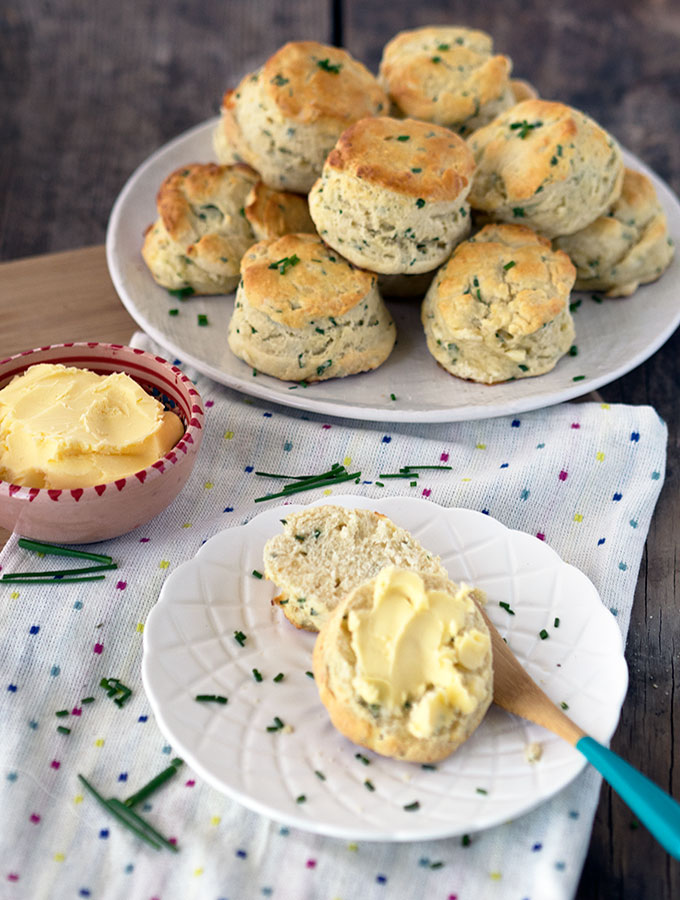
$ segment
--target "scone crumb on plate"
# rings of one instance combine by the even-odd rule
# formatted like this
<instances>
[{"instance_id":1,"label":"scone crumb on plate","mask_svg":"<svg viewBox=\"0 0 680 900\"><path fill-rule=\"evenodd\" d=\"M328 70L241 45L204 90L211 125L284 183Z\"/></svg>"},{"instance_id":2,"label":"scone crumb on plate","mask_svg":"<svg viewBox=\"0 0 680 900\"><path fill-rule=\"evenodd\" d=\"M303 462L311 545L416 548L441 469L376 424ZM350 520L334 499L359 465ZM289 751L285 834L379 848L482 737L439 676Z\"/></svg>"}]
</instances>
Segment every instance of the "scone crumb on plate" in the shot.
<instances>
[{"instance_id":1,"label":"scone crumb on plate","mask_svg":"<svg viewBox=\"0 0 680 900\"><path fill-rule=\"evenodd\" d=\"M524 749L524 753L526 761L531 764L538 762L542 757L543 750L541 742L531 742L526 744Z\"/></svg>"}]
</instances>

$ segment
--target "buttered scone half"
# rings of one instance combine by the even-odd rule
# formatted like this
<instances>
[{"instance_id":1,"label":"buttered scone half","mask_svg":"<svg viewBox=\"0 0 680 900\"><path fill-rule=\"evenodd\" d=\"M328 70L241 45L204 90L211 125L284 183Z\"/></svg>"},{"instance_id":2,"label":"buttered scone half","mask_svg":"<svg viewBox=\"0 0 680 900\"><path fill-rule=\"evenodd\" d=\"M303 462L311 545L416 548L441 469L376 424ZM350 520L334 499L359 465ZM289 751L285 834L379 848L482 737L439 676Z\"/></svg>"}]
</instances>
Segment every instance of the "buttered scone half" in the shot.
<instances>
[{"instance_id":1,"label":"buttered scone half","mask_svg":"<svg viewBox=\"0 0 680 900\"><path fill-rule=\"evenodd\" d=\"M481 592L452 582L445 576L388 566L373 579L355 589L334 612L316 640L313 657L313 673L320 697L335 727L349 739L382 755L411 762L430 763L446 758L476 730L493 699L492 639L474 599L482 600Z\"/></svg>"},{"instance_id":2,"label":"buttered scone half","mask_svg":"<svg viewBox=\"0 0 680 900\"><path fill-rule=\"evenodd\" d=\"M192 164L181 167L167 177L160 187L157 197L158 220L146 232L142 252L144 260L156 282L166 288L174 290L190 289L197 294L230 293L238 285L241 259L246 250L255 240L251 226L243 214L246 198L257 179L257 174L246 165L227 166L211 164Z\"/></svg>"},{"instance_id":3,"label":"buttered scone half","mask_svg":"<svg viewBox=\"0 0 680 900\"><path fill-rule=\"evenodd\" d=\"M219 160L229 162L238 159L251 165L259 172L266 184L275 189L307 193L319 174L325 158L342 132L360 118L387 113L389 101L374 76L345 50L312 41L286 43L260 69L244 78L236 89L226 93L223 100L221 119L214 137L214 146Z\"/></svg>"},{"instance_id":4,"label":"buttered scone half","mask_svg":"<svg viewBox=\"0 0 680 900\"><path fill-rule=\"evenodd\" d=\"M295 193L274 190L260 180L252 188L246 199L244 212L257 241L280 237L292 233L314 233L315 229L310 216L306 197Z\"/></svg>"},{"instance_id":5,"label":"buttered scone half","mask_svg":"<svg viewBox=\"0 0 680 900\"><path fill-rule=\"evenodd\" d=\"M416 274L433 270L446 259L455 245L469 233L470 219L466 198L470 188L474 166L473 158L464 141L446 128L410 119L381 118L362 119L344 132L325 162L322 173L309 194L310 213L318 231L324 240L355 264L381 274Z\"/></svg>"},{"instance_id":6,"label":"buttered scone half","mask_svg":"<svg viewBox=\"0 0 680 900\"><path fill-rule=\"evenodd\" d=\"M439 271L423 302L422 319L429 351L446 370L461 378L488 384L542 374L551 370L572 345L574 328L569 306L569 295L575 279L575 269L565 252L552 250L549 241L523 225L487 225L472 238L457 247L448 263Z\"/></svg>"},{"instance_id":7,"label":"buttered scone half","mask_svg":"<svg viewBox=\"0 0 680 900\"><path fill-rule=\"evenodd\" d=\"M666 217L650 179L641 173L626 168L621 195L606 215L602 215L584 229L566 237L556 238L554 245L568 254L576 267L576 290L606 291L605 297L626 297L634 293L640 285L657 280L673 259L674 248L668 233Z\"/></svg>"},{"instance_id":8,"label":"buttered scone half","mask_svg":"<svg viewBox=\"0 0 680 900\"><path fill-rule=\"evenodd\" d=\"M274 601L293 625L311 631L320 630L336 607L353 588L376 576L381 569L390 565L412 568L434 575L446 576L439 558L425 550L410 533L379 513L364 509L348 509L337 505L309 507L285 517L283 531L269 540L264 549L264 573L281 591Z\"/></svg>"},{"instance_id":9,"label":"buttered scone half","mask_svg":"<svg viewBox=\"0 0 680 900\"><path fill-rule=\"evenodd\" d=\"M242 261L241 277L229 326L228 343L234 354L261 372L284 380L299 381L316 381L345 376L375 369L388 358L396 338L396 328L376 286L376 276L355 267L325 245L316 234L291 234L278 239L259 242L248 250Z\"/></svg>"},{"instance_id":10,"label":"buttered scone half","mask_svg":"<svg viewBox=\"0 0 680 900\"><path fill-rule=\"evenodd\" d=\"M494 54L492 37L483 31L459 27L433 26L400 32L384 48L378 78L389 95L398 114L446 126L462 134L467 134L486 124L516 102L510 84L511 60L506 56Z\"/></svg>"},{"instance_id":11,"label":"buttered scone half","mask_svg":"<svg viewBox=\"0 0 680 900\"><path fill-rule=\"evenodd\" d=\"M585 114L561 103L536 99L530 99L515 105L469 137L468 144L474 155L476 168L469 200L473 209L482 211L493 221L523 224L550 238L574 233L587 225L609 209L621 193L624 166L620 147L609 134Z\"/></svg>"}]
</instances>

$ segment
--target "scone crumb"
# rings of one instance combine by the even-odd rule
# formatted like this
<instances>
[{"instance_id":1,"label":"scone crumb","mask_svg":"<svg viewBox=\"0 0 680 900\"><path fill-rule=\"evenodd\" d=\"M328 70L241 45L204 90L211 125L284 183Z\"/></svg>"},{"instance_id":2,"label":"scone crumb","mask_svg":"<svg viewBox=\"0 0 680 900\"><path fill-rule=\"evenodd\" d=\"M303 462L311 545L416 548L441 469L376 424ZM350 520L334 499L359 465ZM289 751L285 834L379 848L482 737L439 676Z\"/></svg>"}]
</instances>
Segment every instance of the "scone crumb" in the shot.
<instances>
[{"instance_id":1,"label":"scone crumb","mask_svg":"<svg viewBox=\"0 0 680 900\"><path fill-rule=\"evenodd\" d=\"M543 750L541 742L531 742L525 745L524 752L526 761L531 764L538 762L542 757Z\"/></svg>"},{"instance_id":2,"label":"scone crumb","mask_svg":"<svg viewBox=\"0 0 680 900\"><path fill-rule=\"evenodd\" d=\"M294 732L294 727L289 724L286 724L281 730L283 734L290 734Z\"/></svg>"}]
</instances>

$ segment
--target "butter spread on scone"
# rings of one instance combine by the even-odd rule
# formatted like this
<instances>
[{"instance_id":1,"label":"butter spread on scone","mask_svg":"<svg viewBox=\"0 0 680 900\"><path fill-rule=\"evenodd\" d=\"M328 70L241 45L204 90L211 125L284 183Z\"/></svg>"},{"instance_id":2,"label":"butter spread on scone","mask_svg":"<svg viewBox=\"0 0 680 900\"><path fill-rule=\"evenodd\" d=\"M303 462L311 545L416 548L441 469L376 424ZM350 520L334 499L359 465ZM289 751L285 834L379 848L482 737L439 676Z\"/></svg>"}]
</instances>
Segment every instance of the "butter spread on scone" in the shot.
<instances>
[{"instance_id":1,"label":"butter spread on scone","mask_svg":"<svg viewBox=\"0 0 680 900\"><path fill-rule=\"evenodd\" d=\"M367 509L350 509L333 505L307 507L300 511L286 516L282 532L269 539L264 548L264 575L276 584L280 592L274 601L293 625L306 630L317 631L323 626L332 612L348 593L360 584L376 576L381 569L390 565L414 568L431 574L446 575L439 558L425 550L411 534L383 515Z\"/></svg>"},{"instance_id":2,"label":"butter spread on scone","mask_svg":"<svg viewBox=\"0 0 680 900\"><path fill-rule=\"evenodd\" d=\"M466 200L471 184L474 167L473 157L463 140L446 128L410 119L379 118L362 119L344 132L325 162L322 173L309 195L310 213L318 231L325 241L354 263L381 274L415 274L430 271L443 263L456 243L466 236L470 228L469 208Z\"/></svg>"},{"instance_id":3,"label":"butter spread on scone","mask_svg":"<svg viewBox=\"0 0 680 900\"><path fill-rule=\"evenodd\" d=\"M439 270L423 302L421 315L429 351L446 370L459 377L485 383L492 383L541 374L552 369L573 343L574 329L568 299L576 276L574 267L565 252L552 250L549 241L523 225L488 225L457 247L446 265Z\"/></svg>"},{"instance_id":4,"label":"butter spread on scone","mask_svg":"<svg viewBox=\"0 0 680 900\"><path fill-rule=\"evenodd\" d=\"M454 585L448 578L390 566L380 571L374 579L356 588L335 611L317 638L313 661L315 681L335 727L348 738L387 756L410 761L430 762L445 758L470 736L483 717L492 699L492 659L490 635L474 599L481 600L483 595L465 585Z\"/></svg>"},{"instance_id":5,"label":"butter spread on scone","mask_svg":"<svg viewBox=\"0 0 680 900\"><path fill-rule=\"evenodd\" d=\"M389 94L398 113L449 127L461 134L467 134L486 124L516 102L509 80L512 63L507 56L493 54L493 44L491 36L482 31L460 27L442 26L429 26L399 33L384 48L378 79Z\"/></svg>"},{"instance_id":6,"label":"butter spread on scone","mask_svg":"<svg viewBox=\"0 0 680 900\"><path fill-rule=\"evenodd\" d=\"M35 488L74 489L108 483L140 471L168 453L182 436L184 428L180 418L147 393L129 375L122 373L99 375L86 369L55 364L42 363L30 367L0 391L0 479L11 483Z\"/></svg>"},{"instance_id":7,"label":"butter spread on scone","mask_svg":"<svg viewBox=\"0 0 680 900\"><path fill-rule=\"evenodd\" d=\"M260 371L281 379L297 381L316 381L345 376L377 368L390 354L396 338L396 326L377 289L375 275L356 268L324 244L316 234L294 234L256 244L247 251L242 262L242 274L229 327L228 344L235 355Z\"/></svg>"},{"instance_id":8,"label":"butter spread on scone","mask_svg":"<svg viewBox=\"0 0 680 900\"><path fill-rule=\"evenodd\" d=\"M179 168L166 178L159 189L157 200L159 219L146 232L142 255L154 278L161 286L175 290L190 288L195 294L229 293L238 285L241 257L255 239L252 229L244 214L244 206L251 187L257 182L257 174L246 165L225 166L211 164L190 164Z\"/></svg>"},{"instance_id":9,"label":"butter spread on scone","mask_svg":"<svg viewBox=\"0 0 680 900\"><path fill-rule=\"evenodd\" d=\"M236 89L225 93L222 106L222 116L213 142L219 159L228 162L238 159L253 166L271 188L307 193L320 172L325 158L342 132L359 118L387 113L388 99L374 76L345 50L312 41L289 42L278 50L260 69L244 78Z\"/></svg>"},{"instance_id":10,"label":"butter spread on scone","mask_svg":"<svg viewBox=\"0 0 680 900\"><path fill-rule=\"evenodd\" d=\"M467 140L477 166L468 200L474 209L482 211L490 220L528 225L541 234L551 238L572 233L586 226L607 210L621 193L624 166L621 151L615 140L593 120L577 110L558 102L530 99L516 105L470 136Z\"/></svg>"},{"instance_id":11,"label":"butter spread on scone","mask_svg":"<svg viewBox=\"0 0 680 900\"><path fill-rule=\"evenodd\" d=\"M555 239L554 245L568 254L576 267L575 289L605 291L605 297L626 297L634 293L640 285L657 280L673 259L674 248L668 233L666 217L651 180L642 173L626 168L621 195L606 215L602 215L584 229L571 235Z\"/></svg>"}]
</instances>

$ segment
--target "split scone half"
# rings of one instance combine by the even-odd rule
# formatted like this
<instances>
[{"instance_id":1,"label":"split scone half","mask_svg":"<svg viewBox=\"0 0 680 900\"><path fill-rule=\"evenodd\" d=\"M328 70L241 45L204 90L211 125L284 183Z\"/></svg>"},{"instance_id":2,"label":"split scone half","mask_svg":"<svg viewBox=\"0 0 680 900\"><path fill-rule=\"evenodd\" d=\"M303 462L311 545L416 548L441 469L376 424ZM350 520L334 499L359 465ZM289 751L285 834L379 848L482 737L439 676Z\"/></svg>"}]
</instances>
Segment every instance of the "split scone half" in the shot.
<instances>
[{"instance_id":1,"label":"split scone half","mask_svg":"<svg viewBox=\"0 0 680 900\"><path fill-rule=\"evenodd\" d=\"M214 146L218 159L223 162L243 161L254 167L268 186L275 189L307 193L319 174L325 158L342 132L359 118L387 113L388 99L372 73L345 50L312 41L286 43L254 73L245 76L237 88L226 93L223 100L221 119L214 136Z\"/></svg>"},{"instance_id":2,"label":"split scone half","mask_svg":"<svg viewBox=\"0 0 680 900\"><path fill-rule=\"evenodd\" d=\"M573 320L569 308L569 296L575 277L575 269L565 252L551 249L550 241L526 227L517 225L488 225L458 246L445 266L440 269L424 299L421 314L428 350L447 371L461 378L488 384L547 373L571 347L574 336Z\"/></svg>"},{"instance_id":3,"label":"split scone half","mask_svg":"<svg viewBox=\"0 0 680 900\"><path fill-rule=\"evenodd\" d=\"M461 27L430 26L398 33L385 47L380 65L379 80L389 94L398 114L446 126L461 134L467 134L486 124L516 101L509 78L512 65L509 57L493 53L492 37L483 31Z\"/></svg>"},{"instance_id":4,"label":"split scone half","mask_svg":"<svg viewBox=\"0 0 680 900\"><path fill-rule=\"evenodd\" d=\"M211 164L191 164L180 167L164 180L157 195L158 220L146 230L142 256L156 282L167 289L191 291L198 294L213 294L230 293L238 285L241 257L256 238L244 214L246 198L257 180L257 174L247 166L239 164L230 166Z\"/></svg>"},{"instance_id":5,"label":"split scone half","mask_svg":"<svg viewBox=\"0 0 680 900\"><path fill-rule=\"evenodd\" d=\"M380 570L389 565L413 568L428 574L444 577L446 573L439 558L426 551L410 533L379 513L364 509L348 509L337 505L309 507L285 517L283 531L269 540L264 547L264 573L281 591L274 601L294 626L311 631L318 631L349 592L362 583L376 576Z\"/></svg>"},{"instance_id":6,"label":"split scone half","mask_svg":"<svg viewBox=\"0 0 680 900\"><path fill-rule=\"evenodd\" d=\"M622 153L615 139L585 114L562 103L530 98L511 107L467 139L476 163L475 173L468 199L473 209L485 212L487 220L528 225L541 234L550 238L574 233L608 210L621 193L624 167Z\"/></svg>"},{"instance_id":7,"label":"split scone half","mask_svg":"<svg viewBox=\"0 0 680 900\"><path fill-rule=\"evenodd\" d=\"M310 213L318 231L324 240L353 263L380 274L414 274L432 271L443 263L455 245L470 232L469 207L466 200L472 181L474 163L472 155L464 141L447 128L415 120L381 117L362 119L344 132L325 162L322 173L309 194Z\"/></svg>"},{"instance_id":8,"label":"split scone half","mask_svg":"<svg viewBox=\"0 0 680 900\"><path fill-rule=\"evenodd\" d=\"M555 240L553 245L567 253L576 267L576 290L606 291L605 297L628 297L642 284L654 281L661 276L673 258L674 248L668 233L667 220L650 179L642 173L626 168L621 195L606 215L602 215L581 231Z\"/></svg>"},{"instance_id":9,"label":"split scone half","mask_svg":"<svg viewBox=\"0 0 680 900\"><path fill-rule=\"evenodd\" d=\"M260 180L252 188L246 199L244 212L257 241L280 237L292 233L314 233L315 229L310 216L306 197L296 193L274 190Z\"/></svg>"},{"instance_id":10,"label":"split scone half","mask_svg":"<svg viewBox=\"0 0 680 900\"><path fill-rule=\"evenodd\" d=\"M242 276L237 292L228 335L229 346L235 355L263 373L285 380L298 381L318 381L355 374L377 368L387 359L395 343L396 326L376 287L376 275L356 268L325 245L316 234L290 234L278 239L261 241L250 248L242 259Z\"/></svg>"},{"instance_id":11,"label":"split scone half","mask_svg":"<svg viewBox=\"0 0 680 900\"><path fill-rule=\"evenodd\" d=\"M380 571L376 577L354 589L335 610L317 637L313 657L313 672L320 697L335 727L349 739L382 755L411 762L432 763L447 757L473 733L485 715L493 696L493 672L490 634L475 601L483 600L483 594L465 585L457 586L444 575L435 575L414 570L389 567Z\"/></svg>"}]
</instances>

